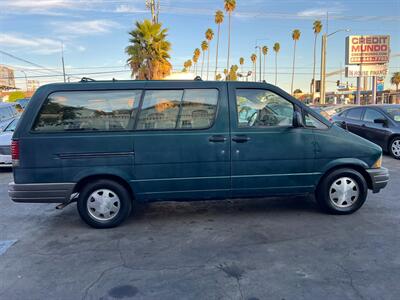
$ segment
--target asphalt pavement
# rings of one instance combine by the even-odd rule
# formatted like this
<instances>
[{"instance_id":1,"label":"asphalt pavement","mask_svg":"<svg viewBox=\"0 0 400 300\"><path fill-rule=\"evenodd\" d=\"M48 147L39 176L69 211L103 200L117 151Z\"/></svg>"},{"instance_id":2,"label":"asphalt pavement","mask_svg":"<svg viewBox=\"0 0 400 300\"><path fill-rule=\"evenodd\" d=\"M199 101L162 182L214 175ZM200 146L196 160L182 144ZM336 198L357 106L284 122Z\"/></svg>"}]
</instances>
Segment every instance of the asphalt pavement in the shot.
<instances>
[{"instance_id":1,"label":"asphalt pavement","mask_svg":"<svg viewBox=\"0 0 400 300\"><path fill-rule=\"evenodd\" d=\"M7 183L13 179L10 170L0 170L0 299L212 299L400 299L400 162L385 156L383 165L390 169L391 179L388 187L378 194L370 194L364 206L357 213L347 216L334 216L321 213L311 197L301 197L183 203L156 203L139 207L135 214L119 228L104 230L91 229L81 221L73 204L61 210L55 210L55 204L15 204L7 196Z\"/></svg>"}]
</instances>

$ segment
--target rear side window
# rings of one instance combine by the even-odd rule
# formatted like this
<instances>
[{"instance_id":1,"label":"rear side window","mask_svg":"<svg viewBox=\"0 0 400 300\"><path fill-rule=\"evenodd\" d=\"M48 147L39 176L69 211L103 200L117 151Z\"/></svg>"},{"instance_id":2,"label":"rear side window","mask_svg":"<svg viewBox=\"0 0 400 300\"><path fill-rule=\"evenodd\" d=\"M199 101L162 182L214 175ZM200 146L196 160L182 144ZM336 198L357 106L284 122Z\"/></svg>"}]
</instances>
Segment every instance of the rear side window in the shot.
<instances>
[{"instance_id":1,"label":"rear side window","mask_svg":"<svg viewBox=\"0 0 400 300\"><path fill-rule=\"evenodd\" d=\"M367 108L363 118L364 121L374 123L374 120L377 119L386 119L383 114L382 114L376 110L375 109Z\"/></svg>"},{"instance_id":2,"label":"rear side window","mask_svg":"<svg viewBox=\"0 0 400 300\"><path fill-rule=\"evenodd\" d=\"M354 108L356 109L352 109L347 112L346 118L350 119L359 120L361 119L361 117L363 109L361 108Z\"/></svg>"},{"instance_id":3,"label":"rear side window","mask_svg":"<svg viewBox=\"0 0 400 300\"><path fill-rule=\"evenodd\" d=\"M187 89L185 90L150 90L146 91L141 108L136 129L141 130L185 129L205 129L211 127L214 121L218 100L218 91L215 89Z\"/></svg>"},{"instance_id":4,"label":"rear side window","mask_svg":"<svg viewBox=\"0 0 400 300\"><path fill-rule=\"evenodd\" d=\"M133 123L141 97L142 91L138 90L132 90L130 91L81 91L57 92L50 95L42 108L33 128L34 131L41 132L78 131L122 131L132 129Z\"/></svg>"}]
</instances>

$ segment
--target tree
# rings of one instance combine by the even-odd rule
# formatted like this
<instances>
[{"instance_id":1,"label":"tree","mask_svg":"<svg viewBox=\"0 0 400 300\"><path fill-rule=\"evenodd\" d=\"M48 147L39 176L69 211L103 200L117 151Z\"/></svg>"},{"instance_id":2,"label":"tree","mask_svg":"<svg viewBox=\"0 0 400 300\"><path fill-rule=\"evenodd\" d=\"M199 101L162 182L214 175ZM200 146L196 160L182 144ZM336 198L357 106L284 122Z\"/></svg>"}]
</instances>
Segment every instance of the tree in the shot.
<instances>
[{"instance_id":1,"label":"tree","mask_svg":"<svg viewBox=\"0 0 400 300\"><path fill-rule=\"evenodd\" d=\"M207 68L207 72L206 79L208 80L209 73L209 69L210 53L210 44L212 40L214 37L214 33L212 29L210 28L206 30L205 36L208 43L208 51Z\"/></svg>"},{"instance_id":2,"label":"tree","mask_svg":"<svg viewBox=\"0 0 400 300\"><path fill-rule=\"evenodd\" d=\"M227 80L233 81L237 81L238 75L237 77L238 66L236 65L232 65L229 72L227 76Z\"/></svg>"},{"instance_id":3,"label":"tree","mask_svg":"<svg viewBox=\"0 0 400 300\"><path fill-rule=\"evenodd\" d=\"M295 91L294 89L294 94L302 94L303 93L301 89L296 89Z\"/></svg>"},{"instance_id":4,"label":"tree","mask_svg":"<svg viewBox=\"0 0 400 300\"><path fill-rule=\"evenodd\" d=\"M294 42L293 62L292 71L291 89L291 94L293 94L294 77L295 71L295 64L296 52L296 48L297 42L300 38L301 33L300 30L296 29L292 31L292 38Z\"/></svg>"},{"instance_id":5,"label":"tree","mask_svg":"<svg viewBox=\"0 0 400 300\"><path fill-rule=\"evenodd\" d=\"M273 47L273 49L275 53L275 85L277 85L277 62L278 54L280 50L280 44L277 42L276 42Z\"/></svg>"},{"instance_id":6,"label":"tree","mask_svg":"<svg viewBox=\"0 0 400 300\"><path fill-rule=\"evenodd\" d=\"M142 22L136 22L136 29L135 29L129 33L131 37L129 41L130 45L124 50L129 56L127 61L132 71L132 77L143 80L148 80L161 79L170 74L172 67L171 63L169 61L170 57L169 53L172 45L166 40L167 36L167 29L162 29L162 23L151 24L153 23L147 19Z\"/></svg>"},{"instance_id":7,"label":"tree","mask_svg":"<svg viewBox=\"0 0 400 300\"><path fill-rule=\"evenodd\" d=\"M260 73L260 78L261 80L261 76L265 81L266 73L266 57L268 53L269 49L267 46L263 46L262 49L262 53L264 57L263 68L263 75L262 77Z\"/></svg>"},{"instance_id":8,"label":"tree","mask_svg":"<svg viewBox=\"0 0 400 300\"><path fill-rule=\"evenodd\" d=\"M184 66L185 70L187 70L189 73L192 66L192 60L188 60L184 62Z\"/></svg>"},{"instance_id":9,"label":"tree","mask_svg":"<svg viewBox=\"0 0 400 300\"><path fill-rule=\"evenodd\" d=\"M316 87L315 78L316 60L316 46L318 34L321 32L323 26L321 21L320 20L316 20L313 24L314 36L314 45L313 68L312 87L312 103L314 103Z\"/></svg>"},{"instance_id":10,"label":"tree","mask_svg":"<svg viewBox=\"0 0 400 300\"><path fill-rule=\"evenodd\" d=\"M227 69L229 69L230 63L230 53L231 35L231 15L234 10L235 10L236 6L236 0L224 0L224 6L225 10L228 14L228 46L227 65Z\"/></svg>"},{"instance_id":11,"label":"tree","mask_svg":"<svg viewBox=\"0 0 400 300\"><path fill-rule=\"evenodd\" d=\"M242 56L241 58L240 56L239 63L241 67L241 72L243 76L243 66L245 62L245 60Z\"/></svg>"},{"instance_id":12,"label":"tree","mask_svg":"<svg viewBox=\"0 0 400 300\"><path fill-rule=\"evenodd\" d=\"M395 85L396 87L396 91L399 91L400 79L400 72L394 72L391 78L391 84Z\"/></svg>"},{"instance_id":13,"label":"tree","mask_svg":"<svg viewBox=\"0 0 400 300\"><path fill-rule=\"evenodd\" d=\"M201 50L198 48L197 48L194 50L193 61L195 65L195 72L197 76L198 68L198 60L201 54Z\"/></svg>"},{"instance_id":14,"label":"tree","mask_svg":"<svg viewBox=\"0 0 400 300\"><path fill-rule=\"evenodd\" d=\"M10 93L8 97L8 101L6 102L14 102L19 99L22 99L26 97L24 92L20 91L14 91Z\"/></svg>"},{"instance_id":15,"label":"tree","mask_svg":"<svg viewBox=\"0 0 400 300\"><path fill-rule=\"evenodd\" d=\"M257 56L256 54L252 54L251 56L251 60L253 64L254 76L255 82L256 80L256 68Z\"/></svg>"},{"instance_id":16,"label":"tree","mask_svg":"<svg viewBox=\"0 0 400 300\"><path fill-rule=\"evenodd\" d=\"M222 11L221 10L217 10L215 14L215 23L216 23L218 28L217 35L216 55L216 60L215 73L215 77L217 76L218 68L218 63L219 47L220 31L220 27L224 20L224 15Z\"/></svg>"},{"instance_id":17,"label":"tree","mask_svg":"<svg viewBox=\"0 0 400 300\"><path fill-rule=\"evenodd\" d=\"M217 74L215 79L218 81L220 81L222 78L221 74Z\"/></svg>"},{"instance_id":18,"label":"tree","mask_svg":"<svg viewBox=\"0 0 400 300\"><path fill-rule=\"evenodd\" d=\"M205 58L205 53L208 49L208 43L207 41L203 41L201 44L201 48L203 53L201 70L201 77L203 77L204 62Z\"/></svg>"}]
</instances>

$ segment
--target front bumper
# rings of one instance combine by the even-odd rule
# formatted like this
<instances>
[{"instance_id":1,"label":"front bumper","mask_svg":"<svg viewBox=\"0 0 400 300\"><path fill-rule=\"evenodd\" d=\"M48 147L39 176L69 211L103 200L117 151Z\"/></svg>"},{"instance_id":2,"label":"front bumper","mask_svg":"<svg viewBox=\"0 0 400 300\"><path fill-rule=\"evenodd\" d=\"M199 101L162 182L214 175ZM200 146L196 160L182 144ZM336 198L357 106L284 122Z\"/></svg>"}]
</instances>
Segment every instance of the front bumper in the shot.
<instances>
[{"instance_id":1,"label":"front bumper","mask_svg":"<svg viewBox=\"0 0 400 300\"><path fill-rule=\"evenodd\" d=\"M11 200L15 202L32 203L68 203L69 201L75 185L74 183L51 183L29 184L17 184L12 181L9 185L8 193Z\"/></svg>"},{"instance_id":2,"label":"front bumper","mask_svg":"<svg viewBox=\"0 0 400 300\"><path fill-rule=\"evenodd\" d=\"M368 169L366 170L371 178L372 188L373 193L378 193L382 188L386 187L387 184L389 180L389 172L387 168L380 167L382 168L374 169Z\"/></svg>"}]
</instances>

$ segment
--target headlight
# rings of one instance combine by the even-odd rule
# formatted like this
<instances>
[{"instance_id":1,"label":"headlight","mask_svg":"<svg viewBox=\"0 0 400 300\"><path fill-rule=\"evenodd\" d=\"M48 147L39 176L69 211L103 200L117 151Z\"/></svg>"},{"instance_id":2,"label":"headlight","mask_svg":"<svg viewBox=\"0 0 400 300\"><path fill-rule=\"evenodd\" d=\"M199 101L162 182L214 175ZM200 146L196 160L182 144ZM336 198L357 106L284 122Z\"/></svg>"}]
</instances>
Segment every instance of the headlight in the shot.
<instances>
[{"instance_id":1,"label":"headlight","mask_svg":"<svg viewBox=\"0 0 400 300\"><path fill-rule=\"evenodd\" d=\"M382 164L382 154L377 161L372 165L372 168L379 169L377 168L381 168Z\"/></svg>"}]
</instances>

